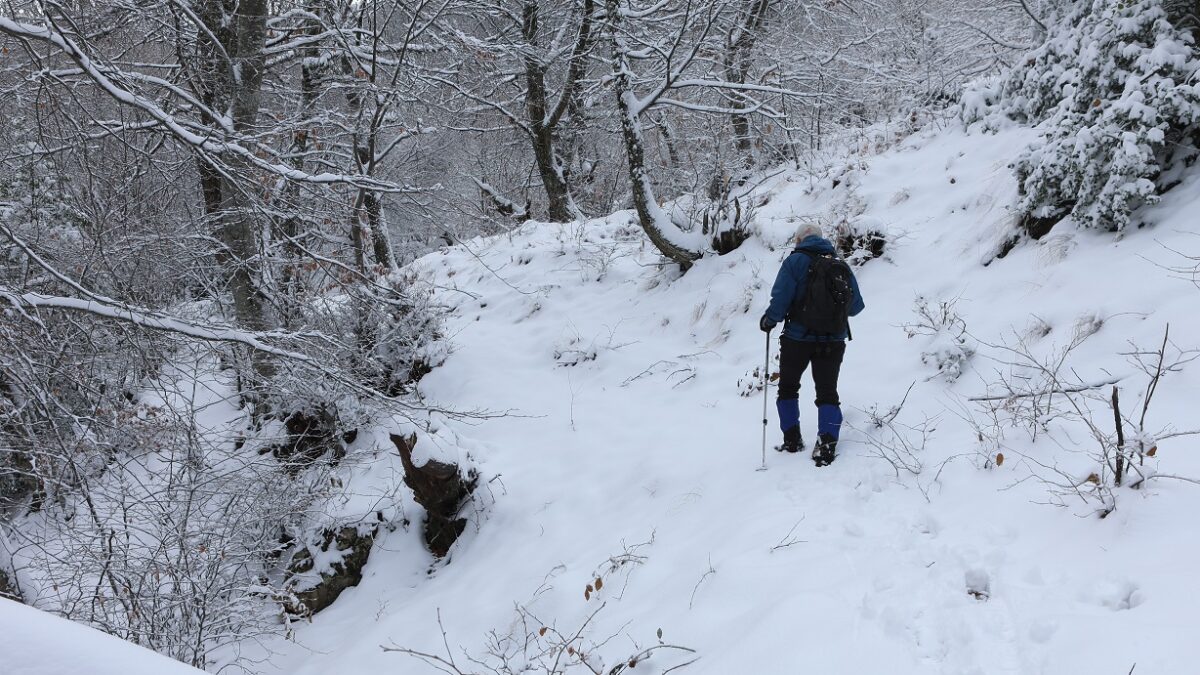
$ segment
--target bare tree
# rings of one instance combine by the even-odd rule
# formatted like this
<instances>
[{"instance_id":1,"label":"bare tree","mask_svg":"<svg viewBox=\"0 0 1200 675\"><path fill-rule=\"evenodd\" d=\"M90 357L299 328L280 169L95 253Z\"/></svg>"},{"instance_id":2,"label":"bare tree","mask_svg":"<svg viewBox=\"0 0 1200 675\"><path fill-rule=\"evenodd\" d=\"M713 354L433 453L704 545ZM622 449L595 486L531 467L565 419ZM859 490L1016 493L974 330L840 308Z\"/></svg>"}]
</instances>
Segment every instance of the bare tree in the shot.
<instances>
[{"instance_id":1,"label":"bare tree","mask_svg":"<svg viewBox=\"0 0 1200 675\"><path fill-rule=\"evenodd\" d=\"M752 53L764 30L772 4L772 0L748 0L747 5L727 33L725 40L726 47L723 66L726 80L733 84L746 85L752 63ZM731 114L730 119L733 129L737 150L750 161L749 155L753 148L753 140L750 135L750 118L741 110L750 107L750 103L740 91L736 89L730 92L731 105L738 111Z\"/></svg>"},{"instance_id":2,"label":"bare tree","mask_svg":"<svg viewBox=\"0 0 1200 675\"><path fill-rule=\"evenodd\" d=\"M493 137L500 129L511 129L521 136L533 161L545 198L548 220L565 223L583 215L572 194L564 136L579 133L579 126L585 124L582 97L587 84L588 63L597 42L595 0L497 0L464 8L464 16L453 17L443 28L449 41L476 52L475 63L462 63L438 78L465 107L458 111L483 116L485 126L468 127ZM476 177L493 197L500 193L482 177ZM490 127L491 119L499 122L501 127ZM502 197L498 205L509 201Z\"/></svg>"}]
</instances>

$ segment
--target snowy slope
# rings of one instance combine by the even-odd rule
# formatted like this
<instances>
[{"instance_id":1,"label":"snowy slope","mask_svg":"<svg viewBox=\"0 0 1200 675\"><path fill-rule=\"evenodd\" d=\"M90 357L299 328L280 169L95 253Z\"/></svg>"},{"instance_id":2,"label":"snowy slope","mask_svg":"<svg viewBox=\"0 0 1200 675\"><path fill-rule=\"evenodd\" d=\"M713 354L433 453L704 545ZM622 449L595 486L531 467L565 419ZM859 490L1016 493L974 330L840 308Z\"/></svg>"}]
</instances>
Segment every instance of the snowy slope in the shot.
<instances>
[{"instance_id":1,"label":"snowy slope","mask_svg":"<svg viewBox=\"0 0 1200 675\"><path fill-rule=\"evenodd\" d=\"M179 675L198 674L202 672L149 650L81 625L0 597L0 671L8 675Z\"/></svg>"},{"instance_id":2,"label":"snowy slope","mask_svg":"<svg viewBox=\"0 0 1200 675\"><path fill-rule=\"evenodd\" d=\"M785 173L763 187L756 219L763 232L730 255L703 260L684 276L652 266L657 259L627 215L569 225L527 224L513 233L427 256L415 264L449 307L454 354L422 382L422 395L439 405L510 413L488 421L432 419L433 439L458 439L440 451L469 454L494 498L443 565L415 550L412 531L379 540L362 583L272 651L265 673L438 672L381 644L452 656L463 672L491 672L467 659L494 651L525 650L500 638L552 647L554 633L535 635L543 624L570 636L585 623L583 648L595 672L604 672L660 640L696 651L661 649L634 671L656 673L699 656L685 673L1128 673L1196 673L1200 645L1190 638L1200 583L1192 568L1200 547L1200 487L1176 480L1152 480L1141 490L1117 489L1117 510L1100 520L1094 503L1054 497L1046 481L1058 470L1082 482L1094 468L1084 427L1064 423L1036 437L1009 428L998 445L983 443L964 418L1013 357L995 346L1023 337L1037 354L1052 355L1079 333L1095 333L1071 355L1070 368L1087 382L1116 378L1131 406L1145 383L1121 353L1159 344L1166 322L1180 348L1200 347L1200 289L1164 268L1182 262L1171 250L1200 252L1193 215L1200 191L1196 173L1152 211L1153 228L1120 238L1092 232L1057 231L992 261L1009 233L1015 187L1008 164L1032 132L1015 128L992 136L929 130L820 179ZM819 470L804 456L769 455L767 471L759 471L762 397L751 386L765 347L756 323L797 218L834 214L885 230L892 240L884 259L868 262L858 273L868 308L854 323L840 388L848 418L838 463ZM955 302L977 352L955 383L940 377L920 359L932 338L906 336L915 297ZM898 422L932 428L916 477L872 455L880 435L863 411L897 405L912 386ZM1199 428L1200 363L1164 378L1149 417L1155 427ZM1196 436L1165 439L1151 463L1169 475L1200 476ZM808 381L801 392L804 434L816 435ZM537 660L522 655L509 660L513 673Z\"/></svg>"}]
</instances>

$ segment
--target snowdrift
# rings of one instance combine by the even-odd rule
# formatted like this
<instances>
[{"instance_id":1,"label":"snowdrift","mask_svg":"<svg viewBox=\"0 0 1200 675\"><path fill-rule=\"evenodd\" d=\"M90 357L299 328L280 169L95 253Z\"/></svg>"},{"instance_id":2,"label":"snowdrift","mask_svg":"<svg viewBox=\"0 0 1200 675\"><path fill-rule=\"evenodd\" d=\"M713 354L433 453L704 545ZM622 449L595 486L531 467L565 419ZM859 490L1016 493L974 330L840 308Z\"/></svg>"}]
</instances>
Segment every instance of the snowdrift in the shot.
<instances>
[{"instance_id":1,"label":"snowdrift","mask_svg":"<svg viewBox=\"0 0 1200 675\"><path fill-rule=\"evenodd\" d=\"M84 626L0 597L0 670L8 675L197 675L202 672L156 653Z\"/></svg>"}]
</instances>

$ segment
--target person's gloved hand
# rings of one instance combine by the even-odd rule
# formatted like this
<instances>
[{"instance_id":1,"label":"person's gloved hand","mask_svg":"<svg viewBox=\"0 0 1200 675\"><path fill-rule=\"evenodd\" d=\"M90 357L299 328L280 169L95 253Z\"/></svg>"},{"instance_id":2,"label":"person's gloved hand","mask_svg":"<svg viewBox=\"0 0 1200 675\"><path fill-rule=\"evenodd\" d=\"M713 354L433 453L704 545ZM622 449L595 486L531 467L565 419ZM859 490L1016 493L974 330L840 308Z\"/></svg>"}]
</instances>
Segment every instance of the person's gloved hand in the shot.
<instances>
[{"instance_id":1,"label":"person's gloved hand","mask_svg":"<svg viewBox=\"0 0 1200 675\"><path fill-rule=\"evenodd\" d=\"M760 319L759 325L760 329L764 332L770 332L775 327L776 323L772 321L764 314Z\"/></svg>"}]
</instances>

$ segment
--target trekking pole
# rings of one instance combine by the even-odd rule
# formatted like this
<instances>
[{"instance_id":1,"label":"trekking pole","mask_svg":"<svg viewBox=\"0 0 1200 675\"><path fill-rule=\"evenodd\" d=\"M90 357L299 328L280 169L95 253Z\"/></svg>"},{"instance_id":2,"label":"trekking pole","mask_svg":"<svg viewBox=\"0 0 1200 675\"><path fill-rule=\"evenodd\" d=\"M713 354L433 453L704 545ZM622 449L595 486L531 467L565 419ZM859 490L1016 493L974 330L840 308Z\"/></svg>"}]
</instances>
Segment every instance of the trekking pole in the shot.
<instances>
[{"instance_id":1,"label":"trekking pole","mask_svg":"<svg viewBox=\"0 0 1200 675\"><path fill-rule=\"evenodd\" d=\"M764 471L767 469L766 462L766 443L768 424L768 419L767 415L768 405L769 367L770 343L771 339L770 330L766 334L766 345L763 375L763 387L764 397L763 401L762 454L762 463L757 471Z\"/></svg>"}]
</instances>

